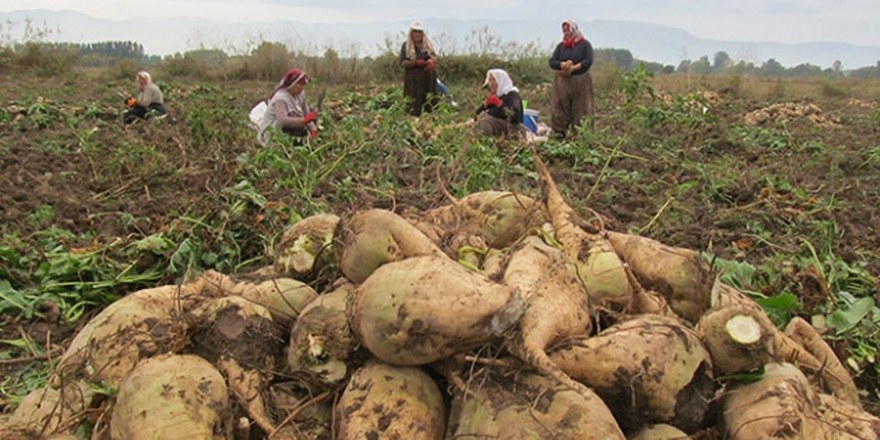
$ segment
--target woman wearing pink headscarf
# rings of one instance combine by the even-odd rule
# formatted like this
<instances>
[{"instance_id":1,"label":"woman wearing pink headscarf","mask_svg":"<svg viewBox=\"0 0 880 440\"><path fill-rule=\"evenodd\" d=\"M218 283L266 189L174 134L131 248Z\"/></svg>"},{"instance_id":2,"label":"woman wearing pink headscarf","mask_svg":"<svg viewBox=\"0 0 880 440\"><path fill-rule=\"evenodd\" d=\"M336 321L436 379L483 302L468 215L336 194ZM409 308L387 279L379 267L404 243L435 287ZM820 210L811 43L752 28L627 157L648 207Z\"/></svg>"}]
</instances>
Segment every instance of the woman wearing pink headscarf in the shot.
<instances>
[{"instance_id":1,"label":"woman wearing pink headscarf","mask_svg":"<svg viewBox=\"0 0 880 440\"><path fill-rule=\"evenodd\" d=\"M556 137L564 138L568 130L577 127L585 116L591 117L594 112L594 95L592 79L589 70L593 62L593 49L589 41L584 38L574 20L564 20L562 24L563 40L557 45L549 62L550 67L557 72L553 82L551 101L551 127Z\"/></svg>"},{"instance_id":2,"label":"woman wearing pink headscarf","mask_svg":"<svg viewBox=\"0 0 880 440\"><path fill-rule=\"evenodd\" d=\"M404 85L404 95L410 99L409 113L417 117L424 111L430 111L437 103L437 81L436 68L437 56L430 40L425 33L424 27L420 21L416 21L411 24L408 34L407 41L402 44L398 61L405 70Z\"/></svg>"},{"instance_id":3,"label":"woman wearing pink headscarf","mask_svg":"<svg viewBox=\"0 0 880 440\"><path fill-rule=\"evenodd\" d=\"M260 125L258 133L258 139L264 146L268 139L268 128L273 127L293 136L303 137L308 135L314 138L317 134L317 113L311 110L307 103L304 89L309 79L307 74L299 69L291 69L281 79L270 95L267 108Z\"/></svg>"}]
</instances>

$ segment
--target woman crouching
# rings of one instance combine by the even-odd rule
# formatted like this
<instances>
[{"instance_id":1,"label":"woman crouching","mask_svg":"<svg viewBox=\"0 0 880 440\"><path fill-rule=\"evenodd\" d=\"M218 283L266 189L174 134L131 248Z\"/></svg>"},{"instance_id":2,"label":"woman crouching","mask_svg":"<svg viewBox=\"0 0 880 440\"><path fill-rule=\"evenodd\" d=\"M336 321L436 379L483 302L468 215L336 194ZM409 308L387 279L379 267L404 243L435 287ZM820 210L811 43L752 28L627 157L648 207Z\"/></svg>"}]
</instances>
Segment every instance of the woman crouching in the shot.
<instances>
[{"instance_id":1,"label":"woman crouching","mask_svg":"<svg viewBox=\"0 0 880 440\"><path fill-rule=\"evenodd\" d=\"M260 143L265 145L269 137L268 128L273 127L291 136L300 137L310 136L314 139L317 135L317 120L318 116L316 111L311 110L306 100L304 89L309 80L308 75L299 69L291 69L284 76L270 95L266 111L261 122L257 137Z\"/></svg>"}]
</instances>

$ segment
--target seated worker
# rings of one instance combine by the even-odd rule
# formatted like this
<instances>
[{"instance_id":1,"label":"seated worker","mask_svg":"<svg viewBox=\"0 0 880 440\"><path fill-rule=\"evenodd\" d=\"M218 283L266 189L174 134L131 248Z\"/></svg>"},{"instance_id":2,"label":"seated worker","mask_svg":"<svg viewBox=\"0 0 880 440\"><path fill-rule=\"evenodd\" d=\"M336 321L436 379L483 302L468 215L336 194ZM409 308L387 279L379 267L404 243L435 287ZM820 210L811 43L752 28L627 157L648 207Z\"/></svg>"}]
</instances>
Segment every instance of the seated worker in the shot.
<instances>
[{"instance_id":1,"label":"seated worker","mask_svg":"<svg viewBox=\"0 0 880 440\"><path fill-rule=\"evenodd\" d=\"M153 83L151 76L147 71L139 71L136 77L140 92L136 98L132 97L126 98L125 103L130 109L123 114L123 119L124 123L129 124L139 120L153 118L160 119L166 116L167 112L164 106L163 95L161 91L157 85Z\"/></svg>"},{"instance_id":2,"label":"seated worker","mask_svg":"<svg viewBox=\"0 0 880 440\"><path fill-rule=\"evenodd\" d=\"M272 92L268 101L268 105L260 125L257 138L260 143L265 145L268 140L268 128L273 127L292 136L299 137L309 136L313 138L317 138L317 112L311 110L306 101L306 96L304 89L309 79L306 73L298 69L291 69L284 76Z\"/></svg>"},{"instance_id":3,"label":"seated worker","mask_svg":"<svg viewBox=\"0 0 880 440\"><path fill-rule=\"evenodd\" d=\"M477 135L495 137L518 136L524 134L525 127L522 123L523 117L523 111L522 100L518 90L514 85L507 72L501 69L490 69L487 73L484 87L488 87L489 93L486 99L476 110L477 118L474 130Z\"/></svg>"}]
</instances>

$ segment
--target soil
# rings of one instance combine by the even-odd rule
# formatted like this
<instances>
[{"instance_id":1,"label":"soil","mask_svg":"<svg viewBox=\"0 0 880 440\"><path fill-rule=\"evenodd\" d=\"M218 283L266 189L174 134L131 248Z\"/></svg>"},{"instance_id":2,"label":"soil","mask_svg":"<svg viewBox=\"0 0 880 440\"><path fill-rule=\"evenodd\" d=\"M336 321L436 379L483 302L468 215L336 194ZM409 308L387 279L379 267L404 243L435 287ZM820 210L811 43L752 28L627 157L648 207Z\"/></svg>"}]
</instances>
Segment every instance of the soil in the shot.
<instances>
[{"instance_id":1,"label":"soil","mask_svg":"<svg viewBox=\"0 0 880 440\"><path fill-rule=\"evenodd\" d=\"M0 219L8 230L27 236L53 223L74 232L99 231L99 238L153 233L174 224L174 215L186 212L216 213L224 199L220 189L229 186L237 155L252 149L253 145L221 145L222 157L203 156L191 142L186 142L188 122L173 114L163 122L139 123L121 130L125 140L158 147L168 163L152 164L144 160L117 165L98 162L78 145L75 130L55 124L45 128L26 123L4 133L0 157ZM754 173L740 176L736 186L710 200L675 196L675 204L688 212L692 221L667 228L661 223L646 233L669 244L695 249L707 249L711 243L738 243L747 251L753 248L739 217L776 218L780 225L767 224L770 233L784 233L788 223L830 219L843 229L838 233L844 260L855 261L859 250L880 250L880 197L877 165L866 163L864 152L877 146L880 130L876 123L878 103L842 98L818 104L739 102L719 103L719 132L736 124L784 124L794 138L810 137L817 144L842 150L836 163L812 163L789 151L762 150L723 139L720 133L707 133L702 136L712 143L710 147L682 149L681 154L694 161L708 161L720 155L760 168L763 177L782 176L792 185L819 196L834 197L833 209L805 205L790 194L759 181ZM601 192L615 194L612 200L593 197L589 206L605 218L609 229L627 230L644 226L657 214L658 196L645 187L606 179L601 184ZM90 110L96 131L88 142L121 147L118 111L108 104L96 110L54 101L60 111L83 115ZM371 206L401 209L409 205L424 209L439 203L438 199L427 199L423 192L410 193L404 184L392 199L365 194L345 202L328 200L341 211ZM647 181L665 182L664 188L693 179L669 164L623 158L612 162L612 166L648 176ZM572 204L583 204L596 179L574 171L564 163L549 164L560 187L571 189ZM432 174L413 166L396 169L401 183L423 181ZM26 118L27 109L15 100L0 103L10 119ZM36 222L30 214L44 204L54 207L54 219ZM17 84L14 77L3 83L3 96L18 96L10 91L32 84ZM869 273L880 273L880 259L875 255L866 255ZM414 162L405 148L389 163ZM154 166L154 173L137 172L130 167L141 164ZM290 197L278 192L270 199L280 205L290 201ZM755 119L754 114L769 114L773 117ZM333 188L317 188L320 196ZM107 160L123 161L118 157L103 157ZM81 94L97 93L86 88ZM599 125L604 115L596 116Z\"/></svg>"}]
</instances>

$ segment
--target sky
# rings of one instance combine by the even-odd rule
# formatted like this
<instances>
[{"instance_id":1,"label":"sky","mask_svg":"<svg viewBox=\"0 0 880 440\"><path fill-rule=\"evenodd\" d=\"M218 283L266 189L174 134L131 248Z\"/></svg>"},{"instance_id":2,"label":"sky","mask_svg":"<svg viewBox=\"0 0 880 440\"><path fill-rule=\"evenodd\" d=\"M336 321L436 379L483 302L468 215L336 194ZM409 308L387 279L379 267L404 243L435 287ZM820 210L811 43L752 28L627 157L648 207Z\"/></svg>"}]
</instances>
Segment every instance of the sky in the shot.
<instances>
[{"instance_id":1,"label":"sky","mask_svg":"<svg viewBox=\"0 0 880 440\"><path fill-rule=\"evenodd\" d=\"M196 17L228 22L261 22L282 19L320 23L345 23L382 22L421 19L428 23L431 18L439 18L463 20L571 19L581 22L596 20L627 20L676 27L689 32L697 37L716 40L774 42L780 43L839 42L867 46L880 46L880 1L876 0L628 0L609 1L579 0L463 0L441 1L383 0L322 0L316 1L272 0L0 0L0 13L28 9L71 10L100 18L117 20L162 17Z\"/></svg>"}]
</instances>

